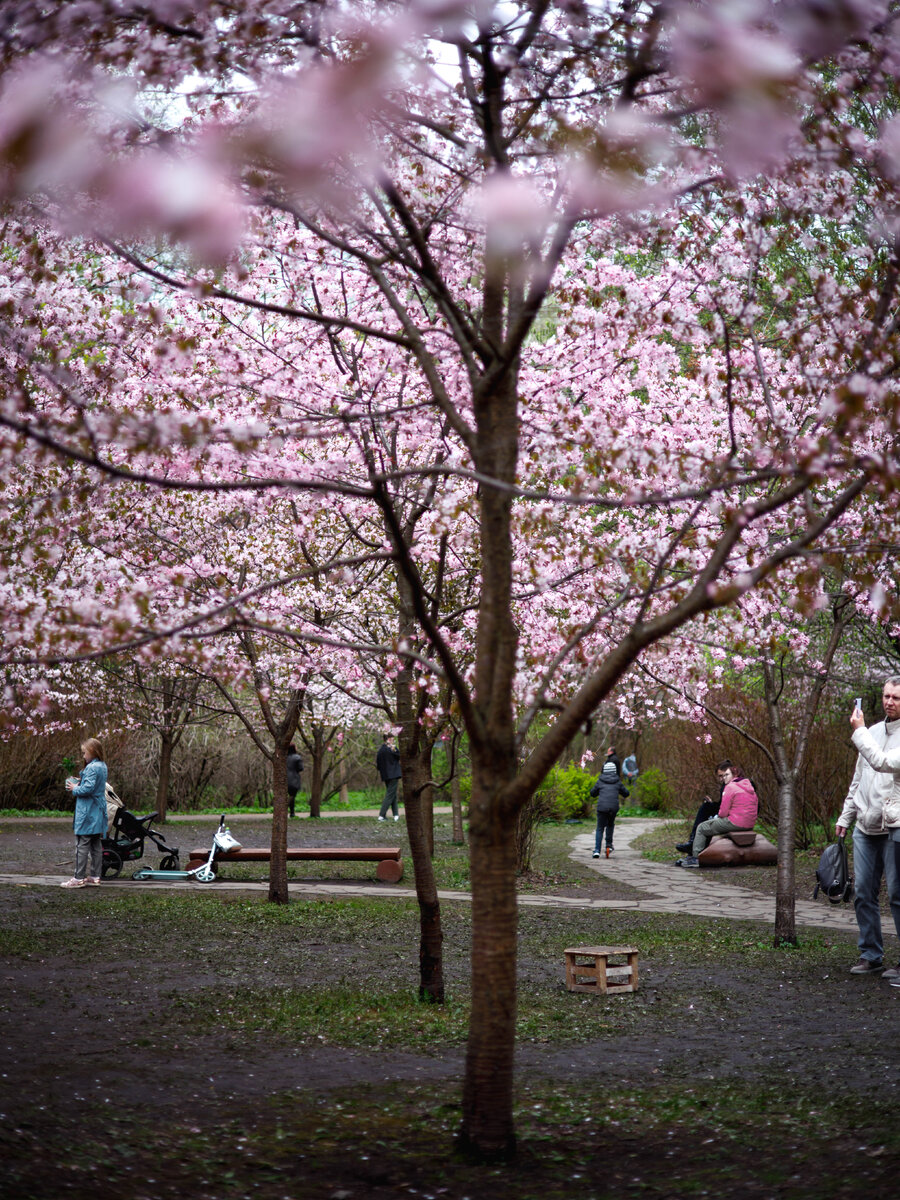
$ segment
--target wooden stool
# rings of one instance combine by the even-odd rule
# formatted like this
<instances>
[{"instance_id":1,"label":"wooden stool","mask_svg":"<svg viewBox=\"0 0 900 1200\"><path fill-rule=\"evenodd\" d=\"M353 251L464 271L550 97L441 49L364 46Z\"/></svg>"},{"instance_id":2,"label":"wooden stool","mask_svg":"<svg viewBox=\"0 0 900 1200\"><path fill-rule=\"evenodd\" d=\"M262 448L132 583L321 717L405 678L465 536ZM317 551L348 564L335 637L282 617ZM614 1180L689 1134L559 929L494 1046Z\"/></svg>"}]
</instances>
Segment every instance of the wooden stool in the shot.
<instances>
[{"instance_id":1,"label":"wooden stool","mask_svg":"<svg viewBox=\"0 0 900 1200\"><path fill-rule=\"evenodd\" d=\"M569 948L564 951L566 966L566 985L568 990L608 994L634 992L638 990L638 949L632 946L582 947ZM625 958L626 962L609 962L610 958ZM579 958L590 958L590 962L577 962Z\"/></svg>"}]
</instances>

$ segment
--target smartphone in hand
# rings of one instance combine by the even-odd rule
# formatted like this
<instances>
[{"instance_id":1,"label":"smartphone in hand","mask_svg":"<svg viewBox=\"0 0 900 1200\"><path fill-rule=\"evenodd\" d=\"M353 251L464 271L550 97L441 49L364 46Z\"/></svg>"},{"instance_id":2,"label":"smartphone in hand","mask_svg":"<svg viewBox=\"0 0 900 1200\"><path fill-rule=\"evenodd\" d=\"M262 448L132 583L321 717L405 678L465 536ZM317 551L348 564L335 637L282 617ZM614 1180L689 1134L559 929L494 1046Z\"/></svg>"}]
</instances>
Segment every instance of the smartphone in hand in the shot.
<instances>
[{"instance_id":1,"label":"smartphone in hand","mask_svg":"<svg viewBox=\"0 0 900 1200\"><path fill-rule=\"evenodd\" d=\"M855 710L861 710L861 698L855 698Z\"/></svg>"}]
</instances>

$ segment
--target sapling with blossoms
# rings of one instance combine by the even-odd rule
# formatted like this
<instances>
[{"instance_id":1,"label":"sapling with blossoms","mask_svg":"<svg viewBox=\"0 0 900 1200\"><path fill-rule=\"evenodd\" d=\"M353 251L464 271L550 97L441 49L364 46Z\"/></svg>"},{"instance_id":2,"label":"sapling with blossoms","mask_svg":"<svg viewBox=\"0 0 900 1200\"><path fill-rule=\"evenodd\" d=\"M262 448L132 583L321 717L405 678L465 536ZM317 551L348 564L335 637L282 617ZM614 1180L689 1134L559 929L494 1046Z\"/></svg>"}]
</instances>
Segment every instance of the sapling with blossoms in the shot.
<instances>
[{"instance_id":1,"label":"sapling with blossoms","mask_svg":"<svg viewBox=\"0 0 900 1200\"><path fill-rule=\"evenodd\" d=\"M845 673L842 662L848 631L859 615L850 595L841 591L839 582L830 594L824 591L819 570L802 564L783 574L775 586L759 589L732 609L709 617L697 631L692 645L688 629L683 650L685 661L680 681L673 683L668 662L640 664L639 676L687 701L689 715L703 724L710 720L736 733L761 752L771 769L777 792L778 858L773 944L797 944L795 913L795 857L799 791L807 769L813 728L828 696ZM766 712L766 735L758 735L744 723L724 712L714 695L726 669L744 680L760 694Z\"/></svg>"},{"instance_id":2,"label":"sapling with blossoms","mask_svg":"<svg viewBox=\"0 0 900 1200\"><path fill-rule=\"evenodd\" d=\"M177 3L20 3L1 26L7 72L0 98L0 143L14 273L2 329L10 385L0 416L20 459L32 446L82 459L90 478L171 490L309 493L378 504L391 526L389 545L417 621L468 734L471 750L472 1007L463 1102L462 1144L481 1157L511 1152L516 940L514 818L583 723L641 656L705 613L732 603L814 546L872 484L892 489L896 336L892 318L898 272L892 129L860 142L849 99L863 93L875 108L893 90L899 52L894 8L878 0L583 5L578 3L347 5ZM373 379L415 375L423 400L400 418L428 450L409 472L465 480L477 532L479 591L471 672L431 610L427 585L390 497L399 480L340 454L281 459L285 436L321 443L369 422L354 391L330 386L330 336L343 330L363 344ZM70 377L109 373L85 359L62 373L30 308L29 278L42 285L50 227L80 234L168 296L186 333L178 353L210 363L160 420L144 385L156 375L145 346L128 341L148 316L134 296L118 334L128 391L107 414L86 403ZM861 162L877 182L868 195L879 252L845 285L826 258L815 271L813 301L795 312L788 279L776 288L779 310L766 329L750 286L770 232L744 194L754 173L766 174L787 240L857 217L849 168ZM546 587L557 591L559 632L534 651L533 711L555 704L558 717L522 763L515 702L523 666L518 607ZM247 344L229 337L242 312L279 345L284 373L255 373ZM184 120L154 126L140 97L149 88L187 89ZM216 272L184 266L140 233L148 225L215 263ZM594 256L625 276L589 297L580 283ZM530 333L547 318L559 331L536 381ZM148 169L182 186L137 190ZM110 96L109 79L127 73L134 97ZM565 527L556 550L543 552L552 521ZM181 622L180 634L216 619L207 611ZM577 371L552 375L572 355ZM217 314L222 332L203 345Z\"/></svg>"}]
</instances>

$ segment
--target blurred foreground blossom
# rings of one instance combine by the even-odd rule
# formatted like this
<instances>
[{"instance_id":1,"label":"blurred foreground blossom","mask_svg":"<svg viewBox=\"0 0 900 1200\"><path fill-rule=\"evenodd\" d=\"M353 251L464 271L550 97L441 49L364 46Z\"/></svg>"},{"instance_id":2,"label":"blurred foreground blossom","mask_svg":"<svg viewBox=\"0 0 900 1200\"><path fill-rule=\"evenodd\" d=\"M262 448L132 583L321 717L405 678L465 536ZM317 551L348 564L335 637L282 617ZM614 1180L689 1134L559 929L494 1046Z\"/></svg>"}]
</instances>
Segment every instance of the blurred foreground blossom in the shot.
<instances>
[{"instance_id":1,"label":"blurred foreground blossom","mask_svg":"<svg viewBox=\"0 0 900 1200\"><path fill-rule=\"evenodd\" d=\"M497 172L488 178L472 201L472 213L486 225L490 245L495 253L514 253L526 243L540 242L551 218L551 207L532 181L515 177L504 172Z\"/></svg>"},{"instance_id":2,"label":"blurred foreground blossom","mask_svg":"<svg viewBox=\"0 0 900 1200\"><path fill-rule=\"evenodd\" d=\"M149 151L125 163L113 177L108 199L114 226L121 235L138 236L164 229L178 240L183 240L201 262L217 264L227 261L238 245L243 229L243 210L240 199L230 187L216 165L201 158L174 158L155 151Z\"/></svg>"},{"instance_id":3,"label":"blurred foreground blossom","mask_svg":"<svg viewBox=\"0 0 900 1200\"><path fill-rule=\"evenodd\" d=\"M83 184L90 177L95 159L87 151L86 133L71 108L62 104L58 98L66 78L61 64L48 60L39 59L12 69L4 78L0 90L0 195L13 196Z\"/></svg>"}]
</instances>

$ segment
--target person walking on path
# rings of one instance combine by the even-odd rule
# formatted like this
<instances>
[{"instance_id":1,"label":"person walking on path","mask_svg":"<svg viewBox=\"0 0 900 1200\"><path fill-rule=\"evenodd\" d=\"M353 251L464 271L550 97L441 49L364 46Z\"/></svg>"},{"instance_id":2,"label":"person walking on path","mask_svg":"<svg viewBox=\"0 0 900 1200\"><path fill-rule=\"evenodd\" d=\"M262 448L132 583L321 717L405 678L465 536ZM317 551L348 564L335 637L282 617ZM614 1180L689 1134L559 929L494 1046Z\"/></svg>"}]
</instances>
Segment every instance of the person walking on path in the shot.
<instances>
[{"instance_id":1,"label":"person walking on path","mask_svg":"<svg viewBox=\"0 0 900 1200\"><path fill-rule=\"evenodd\" d=\"M108 820L106 799L107 767L103 759L102 743L94 737L81 744L85 765L77 781L73 779L66 780L66 789L75 795L76 803L73 825L76 840L75 867L73 877L60 886L73 888L88 885L100 885L102 870L102 838L106 832Z\"/></svg>"},{"instance_id":2,"label":"person walking on path","mask_svg":"<svg viewBox=\"0 0 900 1200\"><path fill-rule=\"evenodd\" d=\"M301 777L303 769L303 759L292 742L286 760L287 789L289 804L289 814L291 818L295 818L295 807L296 797L301 787Z\"/></svg>"},{"instance_id":3,"label":"person walking on path","mask_svg":"<svg viewBox=\"0 0 900 1200\"><path fill-rule=\"evenodd\" d=\"M377 753L376 760L376 767L382 780L385 784L385 794L377 820L382 821L386 819L388 810L392 811L394 821L399 820L397 793L401 775L400 758L398 753L391 744L392 738L391 733L386 733L382 744Z\"/></svg>"},{"instance_id":4,"label":"person walking on path","mask_svg":"<svg viewBox=\"0 0 900 1200\"><path fill-rule=\"evenodd\" d=\"M600 775L591 790L590 795L597 798L596 814L597 820L593 858L599 858L601 854L601 845L605 831L607 859L613 850L613 835L615 820L619 807L619 797L626 798L631 794L621 781L614 762L608 757Z\"/></svg>"},{"instance_id":5,"label":"person walking on path","mask_svg":"<svg viewBox=\"0 0 900 1200\"><path fill-rule=\"evenodd\" d=\"M900 833L900 676L893 676L884 681L882 697L885 719L867 730L859 708L852 713L853 741L859 752L854 774L836 826L836 835L842 839L855 819L853 836L854 904L859 931L858 946L861 956L850 970L854 974L881 973L883 966L883 940L879 900L881 881L884 876L895 929L900 939L900 874L896 854ZM892 982L900 982L900 963L882 976Z\"/></svg>"},{"instance_id":6,"label":"person walking on path","mask_svg":"<svg viewBox=\"0 0 900 1200\"><path fill-rule=\"evenodd\" d=\"M751 831L758 817L758 798L750 780L736 773L729 759L724 761L717 766L717 779L724 785L718 815L700 823L693 834L691 855L679 860L677 864L687 868L699 868L698 857L714 836L737 831Z\"/></svg>"}]
</instances>

